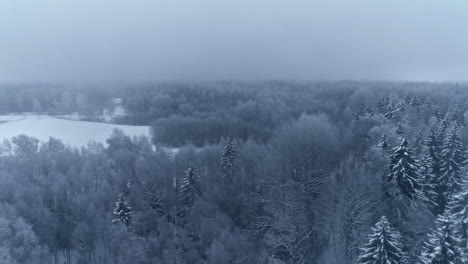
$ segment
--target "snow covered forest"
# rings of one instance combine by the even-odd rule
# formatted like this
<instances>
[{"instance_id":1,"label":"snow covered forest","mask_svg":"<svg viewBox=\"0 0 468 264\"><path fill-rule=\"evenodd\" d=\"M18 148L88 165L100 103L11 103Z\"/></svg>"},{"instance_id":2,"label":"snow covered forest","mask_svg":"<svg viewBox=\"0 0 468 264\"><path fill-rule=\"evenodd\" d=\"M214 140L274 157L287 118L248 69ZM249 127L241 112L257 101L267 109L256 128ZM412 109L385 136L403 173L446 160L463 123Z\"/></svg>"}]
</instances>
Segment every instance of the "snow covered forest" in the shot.
<instances>
[{"instance_id":1,"label":"snow covered forest","mask_svg":"<svg viewBox=\"0 0 468 264\"><path fill-rule=\"evenodd\" d=\"M61 138L36 139L34 126L11 138L2 139L0 161L0 263L5 264L208 264L241 263L252 264L468 264L468 131L466 127L468 106L468 86L455 83L377 82L211 82L142 84L101 87L30 85L2 86L0 90L0 111L2 115L32 113L53 116L75 115L74 122L106 122L112 124L148 126L146 135L132 136L117 128L103 143L97 140L82 146L65 144ZM117 99L123 112L108 120L101 118Z\"/></svg>"}]
</instances>

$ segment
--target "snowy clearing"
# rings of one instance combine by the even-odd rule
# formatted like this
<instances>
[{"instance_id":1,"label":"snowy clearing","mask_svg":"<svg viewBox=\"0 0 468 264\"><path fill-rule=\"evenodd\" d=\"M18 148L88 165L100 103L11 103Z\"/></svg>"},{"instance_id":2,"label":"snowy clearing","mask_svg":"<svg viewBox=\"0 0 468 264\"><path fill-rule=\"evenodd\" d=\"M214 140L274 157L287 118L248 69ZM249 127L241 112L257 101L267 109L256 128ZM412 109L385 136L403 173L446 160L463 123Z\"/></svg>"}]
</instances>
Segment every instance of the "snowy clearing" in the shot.
<instances>
[{"instance_id":1,"label":"snowy clearing","mask_svg":"<svg viewBox=\"0 0 468 264\"><path fill-rule=\"evenodd\" d=\"M56 115L55 117L63 119L74 120L74 121L89 120L95 120L95 121L111 123L115 121L116 118L120 118L125 116L126 112L123 106L122 105L122 99L120 98L115 98L111 101L112 104L109 108L105 108L102 113L102 115L95 116L91 116L81 115L77 112L74 112L70 114L62 115Z\"/></svg>"},{"instance_id":2,"label":"snowy clearing","mask_svg":"<svg viewBox=\"0 0 468 264\"><path fill-rule=\"evenodd\" d=\"M57 118L46 115L34 115L28 114L26 115L6 115L0 116L0 140L6 139L10 139L15 136L23 134L37 138L42 141L47 141L49 137L54 137L62 140L64 143L74 147L79 147L84 146L93 141L105 143L106 139L110 136L115 128L122 130L126 134L130 136L136 136L149 135L149 126L138 126L120 125L108 123L104 123L80 121L75 121Z\"/></svg>"}]
</instances>

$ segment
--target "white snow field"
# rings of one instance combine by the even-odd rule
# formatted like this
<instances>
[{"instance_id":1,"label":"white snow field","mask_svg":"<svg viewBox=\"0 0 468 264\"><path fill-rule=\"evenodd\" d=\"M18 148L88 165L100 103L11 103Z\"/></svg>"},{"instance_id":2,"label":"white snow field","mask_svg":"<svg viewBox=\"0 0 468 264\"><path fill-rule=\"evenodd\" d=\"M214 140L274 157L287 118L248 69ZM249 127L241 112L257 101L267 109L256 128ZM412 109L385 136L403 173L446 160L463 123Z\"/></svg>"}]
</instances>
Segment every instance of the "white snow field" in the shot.
<instances>
[{"instance_id":1,"label":"white snow field","mask_svg":"<svg viewBox=\"0 0 468 264\"><path fill-rule=\"evenodd\" d=\"M138 126L120 125L109 123L104 123L68 120L45 115L25 114L27 115L0 115L0 142L6 139L10 139L15 136L22 134L38 138L41 141L47 141L50 136L61 140L66 144L75 147L79 147L87 145L91 141L101 142L105 144L106 139L110 136L115 128L122 130L127 135L132 137L145 135L149 137L149 126Z\"/></svg>"}]
</instances>

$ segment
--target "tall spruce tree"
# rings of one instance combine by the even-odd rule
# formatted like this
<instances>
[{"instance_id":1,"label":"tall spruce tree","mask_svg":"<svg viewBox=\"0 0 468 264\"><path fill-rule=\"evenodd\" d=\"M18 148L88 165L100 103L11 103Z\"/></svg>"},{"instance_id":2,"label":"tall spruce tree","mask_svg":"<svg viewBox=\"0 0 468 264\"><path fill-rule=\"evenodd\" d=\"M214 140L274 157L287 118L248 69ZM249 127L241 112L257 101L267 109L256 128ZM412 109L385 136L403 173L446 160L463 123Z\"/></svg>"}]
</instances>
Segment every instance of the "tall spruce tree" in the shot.
<instances>
[{"instance_id":1,"label":"tall spruce tree","mask_svg":"<svg viewBox=\"0 0 468 264\"><path fill-rule=\"evenodd\" d=\"M459 192L452 195L450 202L448 205L448 209L450 213L454 219L457 226L456 231L458 236L461 240L462 247L466 249L468 255L468 180L465 180L463 184L463 189Z\"/></svg>"},{"instance_id":2,"label":"tall spruce tree","mask_svg":"<svg viewBox=\"0 0 468 264\"><path fill-rule=\"evenodd\" d=\"M369 242L360 250L362 251L358 259L358 263L367 264L402 264L406 263L406 257L402 250L401 239L399 232L393 229L390 225L386 217L382 216L372 229L372 232L369 236Z\"/></svg>"},{"instance_id":3,"label":"tall spruce tree","mask_svg":"<svg viewBox=\"0 0 468 264\"><path fill-rule=\"evenodd\" d=\"M455 230L456 226L453 218L447 211L445 213L439 216L436 221L436 227L428 236L428 240L425 244L421 257L421 264L467 264L468 262L465 255L464 250L461 246L461 241L456 235Z\"/></svg>"},{"instance_id":4,"label":"tall spruce tree","mask_svg":"<svg viewBox=\"0 0 468 264\"><path fill-rule=\"evenodd\" d=\"M180 199L182 206L182 212L184 212L193 205L195 200L196 196L201 194L201 192L200 179L196 170L193 166L190 166L186 171L182 183L180 193Z\"/></svg>"},{"instance_id":5,"label":"tall spruce tree","mask_svg":"<svg viewBox=\"0 0 468 264\"><path fill-rule=\"evenodd\" d=\"M446 196L446 200L453 193L461 191L461 187L462 181L461 171L466 164L466 153L457 128L454 125L449 131L445 142L443 147L442 154L441 174L439 180L439 184L445 187L447 193Z\"/></svg>"},{"instance_id":6,"label":"tall spruce tree","mask_svg":"<svg viewBox=\"0 0 468 264\"><path fill-rule=\"evenodd\" d=\"M232 179L235 173L235 161L238 155L238 152L235 147L233 143L229 140L224 148L224 150L221 159L221 165L222 177L226 179Z\"/></svg>"},{"instance_id":7,"label":"tall spruce tree","mask_svg":"<svg viewBox=\"0 0 468 264\"><path fill-rule=\"evenodd\" d=\"M113 213L116 218L115 220L119 220L123 223L128 227L130 227L132 223L132 209L128 204L127 200L123 194L120 194L116 203L116 207L113 211Z\"/></svg>"},{"instance_id":8,"label":"tall spruce tree","mask_svg":"<svg viewBox=\"0 0 468 264\"><path fill-rule=\"evenodd\" d=\"M432 160L426 147L426 149L423 151L420 163L419 176L420 174L423 181L423 192L426 199L427 205L433 215L439 215L438 196L436 190L435 177L432 171Z\"/></svg>"},{"instance_id":9,"label":"tall spruce tree","mask_svg":"<svg viewBox=\"0 0 468 264\"><path fill-rule=\"evenodd\" d=\"M441 176L441 168L442 160L441 155L443 144L440 137L437 128L433 127L430 132L425 141L426 147L425 151L427 152L424 154L429 156L430 160L426 161L429 163L432 180L425 183L430 184L434 187L434 191L436 195L435 206L433 212L438 215L443 213L445 208L445 185L438 183Z\"/></svg>"},{"instance_id":10,"label":"tall spruce tree","mask_svg":"<svg viewBox=\"0 0 468 264\"><path fill-rule=\"evenodd\" d=\"M442 143L439 137L438 136L438 130L434 127L432 127L430 133L427 137L425 143L427 147L428 153L431 159L431 171L436 177L440 176L441 156L442 147Z\"/></svg>"},{"instance_id":11,"label":"tall spruce tree","mask_svg":"<svg viewBox=\"0 0 468 264\"><path fill-rule=\"evenodd\" d=\"M418 197L423 198L422 187L420 176L418 172L419 168L418 161L412 157L412 154L408 147L408 143L404 137L400 145L401 146L396 147L394 153L391 157L390 172L388 176L388 182L394 180L396 183L400 192L406 197L411 200L414 200Z\"/></svg>"}]
</instances>

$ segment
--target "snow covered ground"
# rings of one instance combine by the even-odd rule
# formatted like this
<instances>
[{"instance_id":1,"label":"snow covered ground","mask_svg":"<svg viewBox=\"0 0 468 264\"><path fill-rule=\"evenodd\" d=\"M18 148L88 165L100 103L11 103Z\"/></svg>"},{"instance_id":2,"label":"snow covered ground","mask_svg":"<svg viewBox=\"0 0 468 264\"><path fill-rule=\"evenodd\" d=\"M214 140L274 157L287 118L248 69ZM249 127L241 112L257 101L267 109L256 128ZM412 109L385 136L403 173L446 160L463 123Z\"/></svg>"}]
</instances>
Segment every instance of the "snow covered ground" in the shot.
<instances>
[{"instance_id":1,"label":"snow covered ground","mask_svg":"<svg viewBox=\"0 0 468 264\"><path fill-rule=\"evenodd\" d=\"M41 115L27 114L25 115L0 115L0 142L4 139L9 139L20 134L24 134L35 137L42 141L47 141L49 137L54 137L60 139L66 144L76 147L80 147L86 145L91 141L95 141L105 143L105 141L111 134L115 128L121 129L126 135L133 136L149 135L149 126L136 126L120 125L108 123L104 123L68 120L45 115Z\"/></svg>"}]
</instances>

